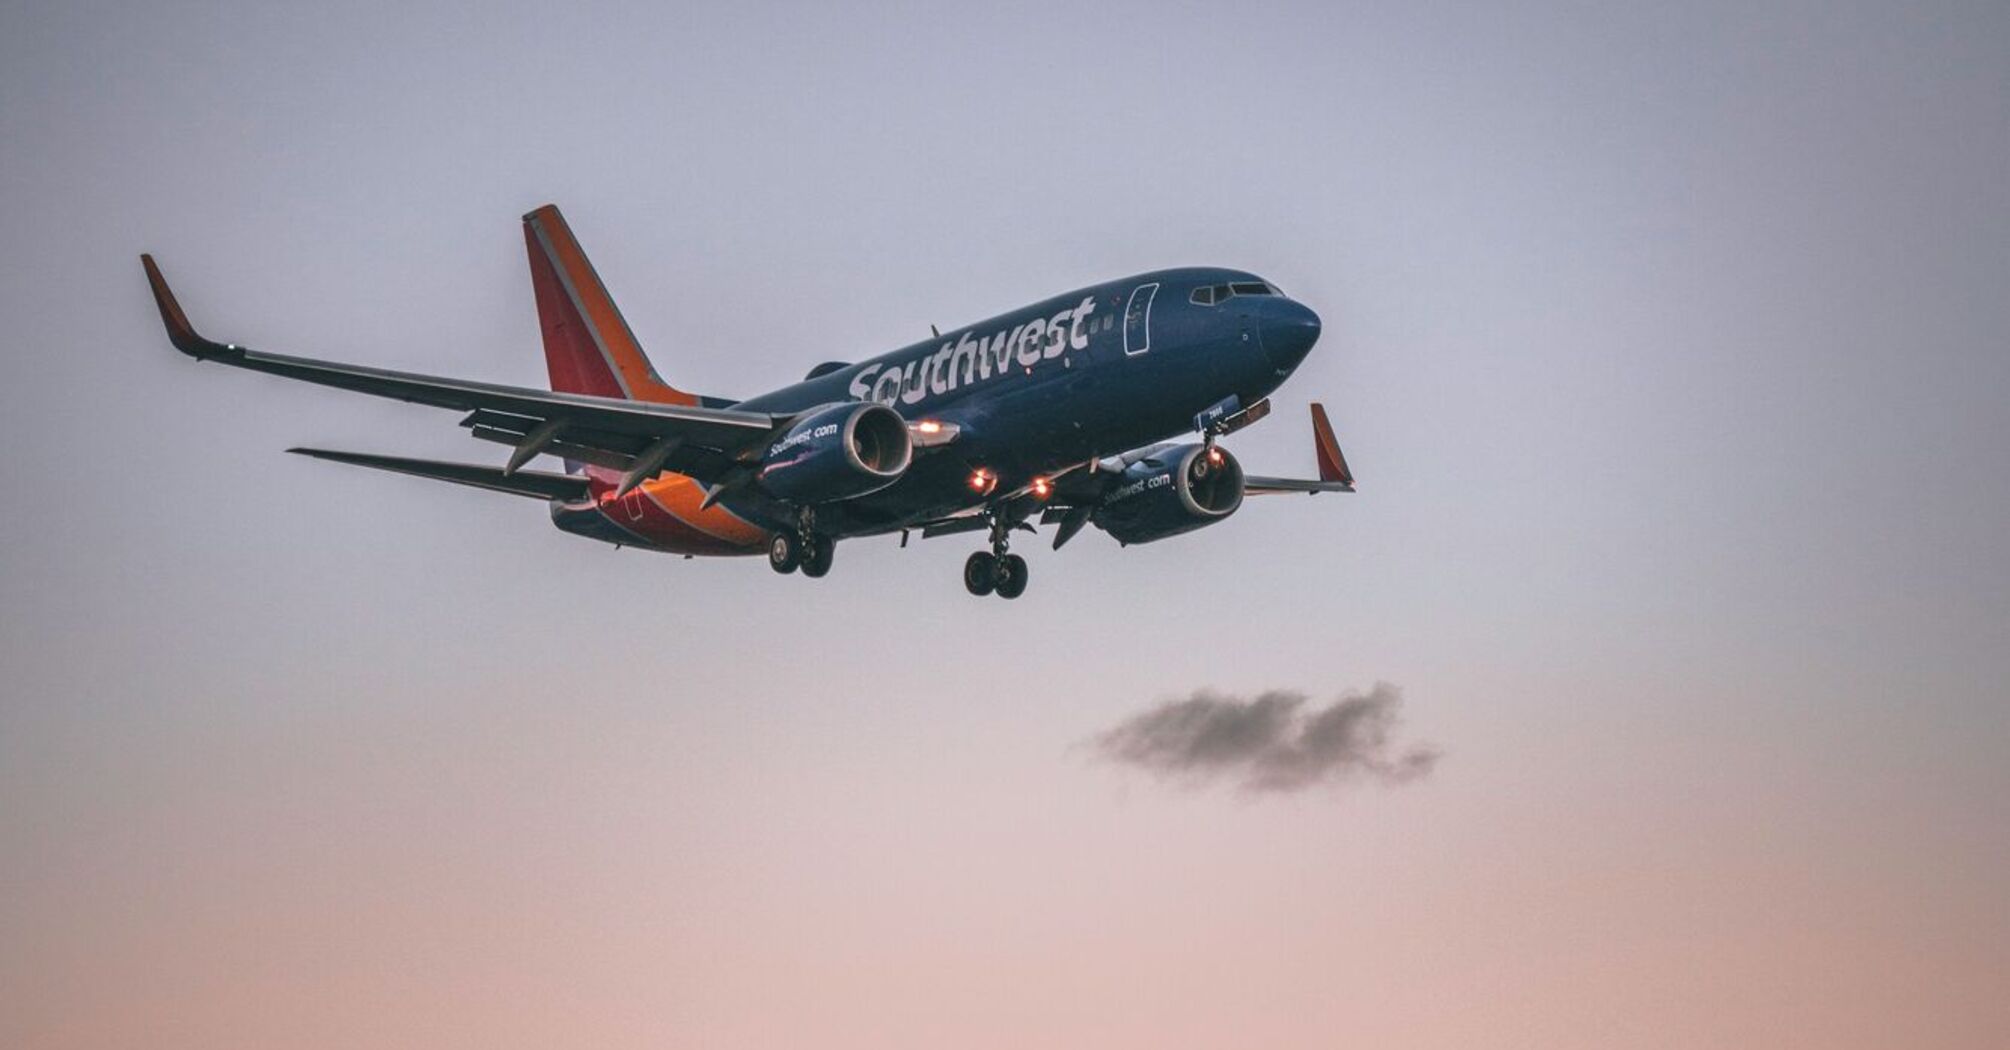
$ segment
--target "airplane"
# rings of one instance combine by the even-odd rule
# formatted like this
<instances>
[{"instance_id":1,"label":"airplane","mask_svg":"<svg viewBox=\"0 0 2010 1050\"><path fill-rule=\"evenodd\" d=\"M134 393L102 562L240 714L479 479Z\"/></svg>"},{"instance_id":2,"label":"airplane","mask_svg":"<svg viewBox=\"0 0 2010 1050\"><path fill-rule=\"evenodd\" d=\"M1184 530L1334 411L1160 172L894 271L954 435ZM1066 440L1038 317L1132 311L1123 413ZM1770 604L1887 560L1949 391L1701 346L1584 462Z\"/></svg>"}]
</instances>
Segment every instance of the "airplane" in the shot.
<instances>
[{"instance_id":1,"label":"airplane","mask_svg":"<svg viewBox=\"0 0 2010 1050\"><path fill-rule=\"evenodd\" d=\"M840 539L919 531L923 538L984 531L989 544L966 559L962 580L970 594L1018 598L1028 585L1028 563L1009 549L1013 534L1053 524L1055 550L1091 524L1123 545L1161 540L1226 520L1249 494L1353 492L1355 483L1322 405L1311 404L1317 479L1250 476L1217 440L1268 415L1273 393L1306 357L1321 332L1316 313L1254 273L1215 267L1166 269L1079 289L903 347L862 362L819 363L802 381L743 401L695 394L667 383L649 361L557 208L546 204L522 217L550 391L423 375L263 352L204 338L192 326L151 255L140 257L171 344L192 358L460 412L471 436L512 448L501 467L312 448L288 449L306 456L545 500L556 528L611 544L693 556L766 554L774 571L824 577ZM563 460L564 472L526 469L541 454Z\"/></svg>"}]
</instances>

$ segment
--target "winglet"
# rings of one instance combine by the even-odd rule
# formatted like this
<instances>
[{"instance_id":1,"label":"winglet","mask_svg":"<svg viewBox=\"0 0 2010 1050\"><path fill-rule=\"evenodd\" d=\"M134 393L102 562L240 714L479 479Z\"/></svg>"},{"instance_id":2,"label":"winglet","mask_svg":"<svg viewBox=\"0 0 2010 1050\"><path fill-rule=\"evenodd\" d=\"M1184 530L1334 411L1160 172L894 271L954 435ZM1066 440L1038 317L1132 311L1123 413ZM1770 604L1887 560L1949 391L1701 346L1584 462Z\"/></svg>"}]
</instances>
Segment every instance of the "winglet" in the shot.
<instances>
[{"instance_id":1,"label":"winglet","mask_svg":"<svg viewBox=\"0 0 2010 1050\"><path fill-rule=\"evenodd\" d=\"M1315 453L1321 480L1353 485L1354 479L1335 437L1323 404L1315 402L1310 405L1315 442Z\"/></svg>"},{"instance_id":2,"label":"winglet","mask_svg":"<svg viewBox=\"0 0 2010 1050\"><path fill-rule=\"evenodd\" d=\"M142 253L141 258L157 306L171 342L178 350L199 360L211 357L241 354L241 348L211 341L201 336L191 325L151 255Z\"/></svg>"}]
</instances>

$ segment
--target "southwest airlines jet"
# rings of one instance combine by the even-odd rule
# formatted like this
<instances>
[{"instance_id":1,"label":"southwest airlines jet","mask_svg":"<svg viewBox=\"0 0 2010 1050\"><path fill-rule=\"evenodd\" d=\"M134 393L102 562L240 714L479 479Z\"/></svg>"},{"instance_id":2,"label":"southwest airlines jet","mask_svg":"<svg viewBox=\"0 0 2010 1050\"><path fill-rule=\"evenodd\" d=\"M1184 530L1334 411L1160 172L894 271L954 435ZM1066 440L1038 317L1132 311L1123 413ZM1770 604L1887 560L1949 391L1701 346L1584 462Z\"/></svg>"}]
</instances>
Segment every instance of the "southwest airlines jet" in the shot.
<instances>
[{"instance_id":1,"label":"southwest airlines jet","mask_svg":"<svg viewBox=\"0 0 2010 1050\"><path fill-rule=\"evenodd\" d=\"M669 385L651 365L556 207L546 205L523 218L551 389L547 391L420 375L268 353L208 340L195 331L150 255L141 258L172 345L193 358L461 412L471 435L512 449L501 467L299 447L293 453L545 500L558 529L614 544L695 556L765 553L776 572L824 577L839 539L918 530L924 537L983 531L989 544L966 561L963 581L971 594L1017 598L1027 585L1028 565L1008 548L1013 533L1051 523L1056 550L1090 524L1124 544L1152 542L1223 521L1240 507L1245 494L1353 491L1353 479L1320 404L1311 405L1318 480L1248 476L1216 439L1267 415L1270 395L1306 357L1321 331L1317 314L1257 275L1215 267L1157 271L1072 291L864 361L820 363L799 383L744 400L697 395ZM525 469L540 454L563 460L565 472Z\"/></svg>"}]
</instances>

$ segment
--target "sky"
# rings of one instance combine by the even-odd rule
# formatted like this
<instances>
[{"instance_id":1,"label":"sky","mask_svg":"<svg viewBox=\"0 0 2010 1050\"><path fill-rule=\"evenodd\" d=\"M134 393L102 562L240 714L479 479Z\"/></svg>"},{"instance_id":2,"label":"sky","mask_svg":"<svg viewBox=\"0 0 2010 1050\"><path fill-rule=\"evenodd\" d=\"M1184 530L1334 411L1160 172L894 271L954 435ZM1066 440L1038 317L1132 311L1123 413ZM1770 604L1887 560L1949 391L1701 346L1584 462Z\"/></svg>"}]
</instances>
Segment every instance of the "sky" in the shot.
<instances>
[{"instance_id":1,"label":"sky","mask_svg":"<svg viewBox=\"0 0 2010 1050\"><path fill-rule=\"evenodd\" d=\"M812 5L30 4L0 5L0 354L0 1045L12 1047L1411 1047L2002 1047L2010 1040L2010 10L1998 3ZM518 216L558 202L664 377L684 389L741 397L1080 285L1170 265L1253 269L1321 313L1325 335L1264 422L1226 442L1253 473L1310 473L1305 401L1324 400L1361 485L1355 496L1253 500L1225 524L1154 545L1024 543L1033 583L1018 602L971 599L959 584L970 537L844 542L827 580L775 576L756 559L682 560L568 538L532 502L283 456L295 444L499 463L445 413L194 363L166 346L135 256L155 252L205 334L264 349L535 387L545 380ZM1201 700L1284 733L1220 767L1137 760L1136 736ZM1403 776L1344 761L1265 787L1275 750L1365 710Z\"/></svg>"}]
</instances>

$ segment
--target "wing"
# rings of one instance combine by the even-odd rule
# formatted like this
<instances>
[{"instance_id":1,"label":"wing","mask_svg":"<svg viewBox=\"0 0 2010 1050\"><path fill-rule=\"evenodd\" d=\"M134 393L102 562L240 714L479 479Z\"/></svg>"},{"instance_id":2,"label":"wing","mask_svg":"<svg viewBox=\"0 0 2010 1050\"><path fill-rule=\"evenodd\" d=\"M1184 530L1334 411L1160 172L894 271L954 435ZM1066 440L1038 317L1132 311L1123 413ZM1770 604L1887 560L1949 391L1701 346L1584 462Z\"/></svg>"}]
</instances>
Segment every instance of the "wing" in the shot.
<instances>
[{"instance_id":1,"label":"wing","mask_svg":"<svg viewBox=\"0 0 2010 1050\"><path fill-rule=\"evenodd\" d=\"M1354 478L1344 458L1322 404L1314 402L1311 406L1315 451L1319 475L1319 480L1283 478L1245 475L1245 491L1252 495L1291 493L1354 492Z\"/></svg>"},{"instance_id":2,"label":"wing","mask_svg":"<svg viewBox=\"0 0 2010 1050\"><path fill-rule=\"evenodd\" d=\"M634 401L451 379L262 352L206 339L194 330L151 256L141 258L172 345L191 357L324 385L470 413L461 422L477 437L514 446L517 450L501 473L506 478L539 452L625 470L637 481L667 469L711 485L742 469L784 418L765 413Z\"/></svg>"}]
</instances>

